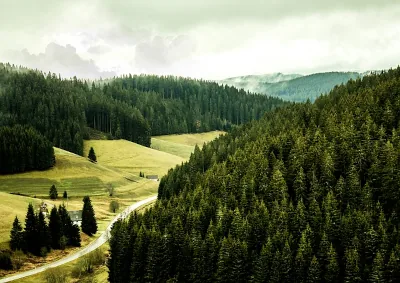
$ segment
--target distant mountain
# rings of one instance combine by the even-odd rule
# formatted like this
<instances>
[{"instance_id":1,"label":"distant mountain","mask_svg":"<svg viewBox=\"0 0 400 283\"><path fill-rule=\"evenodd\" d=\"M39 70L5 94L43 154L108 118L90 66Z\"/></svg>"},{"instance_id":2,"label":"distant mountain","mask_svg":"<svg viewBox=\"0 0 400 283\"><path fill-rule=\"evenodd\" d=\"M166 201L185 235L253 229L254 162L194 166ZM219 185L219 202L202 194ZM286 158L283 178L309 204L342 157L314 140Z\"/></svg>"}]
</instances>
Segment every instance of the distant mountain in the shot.
<instances>
[{"instance_id":1,"label":"distant mountain","mask_svg":"<svg viewBox=\"0 0 400 283\"><path fill-rule=\"evenodd\" d=\"M272 83L276 83L301 77L304 75L296 74L271 73L273 74L253 75L234 77L229 78L218 81L220 83L230 85L240 89L241 88L251 92L262 93L261 88L263 84Z\"/></svg>"},{"instance_id":2,"label":"distant mountain","mask_svg":"<svg viewBox=\"0 0 400 283\"><path fill-rule=\"evenodd\" d=\"M220 83L231 85L253 92L266 94L271 96L275 96L285 100L299 102L309 100L314 101L319 96L332 90L334 86L346 83L351 79L358 79L371 72L360 73L356 72L328 72L326 73L318 73L305 76L294 74L287 75L279 73L261 76L246 76L234 78L230 78L220 81Z\"/></svg>"}]
</instances>

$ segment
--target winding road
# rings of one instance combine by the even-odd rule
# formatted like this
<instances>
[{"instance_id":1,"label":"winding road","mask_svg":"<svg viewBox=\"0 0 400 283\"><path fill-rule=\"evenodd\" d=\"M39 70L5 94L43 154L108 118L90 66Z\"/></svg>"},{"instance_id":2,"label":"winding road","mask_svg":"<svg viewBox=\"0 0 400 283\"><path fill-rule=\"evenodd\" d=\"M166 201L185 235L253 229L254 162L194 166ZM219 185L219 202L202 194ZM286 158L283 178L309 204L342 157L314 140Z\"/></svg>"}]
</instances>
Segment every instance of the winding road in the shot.
<instances>
[{"instance_id":1,"label":"winding road","mask_svg":"<svg viewBox=\"0 0 400 283\"><path fill-rule=\"evenodd\" d=\"M108 240L112 226L117 220L126 218L130 213L144 205L145 205L154 201L157 199L157 195L153 196L135 203L128 207L114 218L104 232L95 240L85 247L76 252L61 259L57 261L41 266L37 268L0 279L0 283L10 282L16 280L42 272L47 269L56 267L67 263L77 259L90 252L96 249L108 241Z\"/></svg>"}]
</instances>

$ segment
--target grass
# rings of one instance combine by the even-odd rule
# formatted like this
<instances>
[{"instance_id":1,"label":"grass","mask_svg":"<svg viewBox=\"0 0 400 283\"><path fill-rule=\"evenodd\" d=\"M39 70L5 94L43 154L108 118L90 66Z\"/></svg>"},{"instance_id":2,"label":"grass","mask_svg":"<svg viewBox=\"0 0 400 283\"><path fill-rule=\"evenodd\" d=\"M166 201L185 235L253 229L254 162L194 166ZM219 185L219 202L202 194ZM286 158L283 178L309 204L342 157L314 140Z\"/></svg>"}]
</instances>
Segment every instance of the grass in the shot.
<instances>
[{"instance_id":1,"label":"grass","mask_svg":"<svg viewBox=\"0 0 400 283\"><path fill-rule=\"evenodd\" d=\"M197 145L202 146L203 144L208 142L211 141L216 138L220 135L225 133L226 132L218 131L213 131L211 132L192 134L168 135L162 136L157 136L153 138L155 138L161 140L182 144L195 147L193 146Z\"/></svg>"},{"instance_id":2,"label":"grass","mask_svg":"<svg viewBox=\"0 0 400 283\"><path fill-rule=\"evenodd\" d=\"M0 226L0 248L8 248L9 236L10 232L15 216L18 216L19 220L23 223L26 215L28 204L31 203L34 205L38 205L41 201L37 199L27 197L12 195L6 193L0 192L0 219L1 217Z\"/></svg>"},{"instance_id":3,"label":"grass","mask_svg":"<svg viewBox=\"0 0 400 283\"><path fill-rule=\"evenodd\" d=\"M182 163L185 160L181 157L164 152L145 147L125 140L92 140L84 142L84 154L86 157L91 146L93 147L96 154L98 163L115 168L122 172L138 176L141 170L146 175L157 175L162 176L168 172L168 169L174 167L178 164Z\"/></svg>"},{"instance_id":4,"label":"grass","mask_svg":"<svg viewBox=\"0 0 400 283\"><path fill-rule=\"evenodd\" d=\"M147 175L157 174L161 177L171 168L187 160L194 149L195 144L202 145L218 136L223 132L213 132L198 134L163 136L156 137L151 140L155 149L148 148L123 140L92 140L84 142L85 157L92 146L97 154L97 164L90 162L87 158L79 156L55 147L56 163L54 168L44 171L35 171L9 175L0 175L0 216L2 220L0 224L0 248L8 248L9 235L15 215L17 215L23 225L28 203L33 202L36 206L43 200L52 205L59 205L65 201L68 210L81 210L83 205L82 199L83 195L90 195L98 223L99 230L95 237L105 230L110 220L117 214L109 211L109 204L112 199L120 203L120 211L135 202L148 197L157 193L158 183L153 181L138 177L140 171ZM61 199L53 201L48 198L49 189L55 183L60 198L65 189L68 193L68 201ZM57 251L51 253L46 259L38 258L29 259L31 268L36 260L39 265L64 255ZM98 282L107 282L107 270L104 266L96 270L94 275ZM42 273L19 281L20 282L43 282ZM107 188L110 183L114 189L114 195L110 197ZM83 238L83 245L90 242L92 238ZM73 262L62 267L67 269L72 268L74 264ZM8 193L20 193L27 196L12 195ZM66 253L74 251L67 249Z\"/></svg>"},{"instance_id":5,"label":"grass","mask_svg":"<svg viewBox=\"0 0 400 283\"><path fill-rule=\"evenodd\" d=\"M99 232L104 231L109 222L116 214L109 211L109 204L112 199L120 203L120 210L137 201L157 193L158 183L147 179L132 176L121 170L107 166L102 161L101 155L97 164L91 163L88 159L60 149L55 148L56 164L54 168L44 171L35 171L9 175L0 175L0 215L2 220L0 224L0 247L8 248L9 235L15 215L24 223L28 202L34 202L37 206L42 200L57 206L65 202L68 210L81 210L83 205L82 198L86 195L90 196L94 207L99 227ZM123 145L117 152L123 155L122 150L129 152L130 160L125 159L125 162L140 171L150 174L161 174L182 161L180 157L170 155L151 149L142 147L126 141L102 141L106 144L99 148L100 152L102 148L108 148L109 152L113 152L112 147ZM49 190L52 184L56 185L58 191L59 199L55 201L50 200L48 196ZM114 195L110 197L106 187L111 183L114 188ZM61 197L65 189L68 194L68 202ZM149 170L151 162L156 163L154 172ZM19 193L29 196L27 197L12 195L8 193ZM142 159L147 160L147 164L143 163ZM162 158L165 162L158 162ZM126 179L127 174L130 180Z\"/></svg>"},{"instance_id":6,"label":"grass","mask_svg":"<svg viewBox=\"0 0 400 283\"><path fill-rule=\"evenodd\" d=\"M214 131L212 132L193 134L189 134L173 135L157 136L153 137L151 141L151 147L154 149L176 155L188 160L196 145L200 147L205 143L209 142L216 138L225 132L219 131Z\"/></svg>"}]
</instances>

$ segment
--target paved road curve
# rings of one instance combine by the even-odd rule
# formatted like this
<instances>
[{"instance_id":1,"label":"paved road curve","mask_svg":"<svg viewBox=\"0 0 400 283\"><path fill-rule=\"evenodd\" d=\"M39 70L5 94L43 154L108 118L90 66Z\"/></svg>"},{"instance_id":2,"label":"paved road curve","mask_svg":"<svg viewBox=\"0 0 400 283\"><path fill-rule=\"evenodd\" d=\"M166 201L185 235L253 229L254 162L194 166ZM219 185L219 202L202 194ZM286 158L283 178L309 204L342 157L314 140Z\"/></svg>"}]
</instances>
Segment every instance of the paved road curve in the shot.
<instances>
[{"instance_id":1,"label":"paved road curve","mask_svg":"<svg viewBox=\"0 0 400 283\"><path fill-rule=\"evenodd\" d=\"M0 279L0 283L8 282L23 278L29 276L42 272L49 268L53 268L67 263L77 259L82 256L96 249L105 243L108 239L110 235L110 231L112 226L117 220L126 218L129 214L140 207L156 200L158 196L153 196L148 198L141 201L135 203L127 208L119 214L111 221L109 225L99 238L92 242L87 246L73 254L67 256L59 260L28 271L17 274L6 278Z\"/></svg>"}]
</instances>

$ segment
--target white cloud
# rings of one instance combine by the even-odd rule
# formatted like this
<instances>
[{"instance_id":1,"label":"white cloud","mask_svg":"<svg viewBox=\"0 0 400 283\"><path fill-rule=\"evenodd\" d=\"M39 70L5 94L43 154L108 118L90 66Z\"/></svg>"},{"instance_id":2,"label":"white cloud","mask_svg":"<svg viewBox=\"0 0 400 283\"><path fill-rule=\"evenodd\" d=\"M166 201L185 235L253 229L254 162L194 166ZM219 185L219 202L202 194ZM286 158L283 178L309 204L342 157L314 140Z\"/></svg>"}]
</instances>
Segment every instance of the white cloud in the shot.
<instances>
[{"instance_id":1,"label":"white cloud","mask_svg":"<svg viewBox=\"0 0 400 283\"><path fill-rule=\"evenodd\" d=\"M66 72L67 76L73 72L90 77L110 73L145 73L168 74L216 79L240 75L277 72L294 73L305 73L336 70L364 70L388 68L400 64L400 17L400 5L395 1L352 0L320 1L266 1L250 0L245 2L237 0L225 1L206 0L194 3L190 1L172 0L166 3L153 0L143 1L102 1L98 0L80 1L71 0L68 4L50 4L50 10L59 14L49 13L37 20L37 6L30 7L32 13L27 13L19 6L20 13L25 15L21 23L31 19L34 28L29 28L19 22L12 27L8 22L13 20L10 15L17 13L16 4L10 6L7 14L0 12L0 36L5 39L0 48L0 59L6 61L15 60L6 51L27 48L29 55L19 58L22 64L34 63L47 71ZM50 55L43 51L51 41L64 48ZM47 0L39 0L44 6ZM38 63L39 58L47 63Z\"/></svg>"}]
</instances>

